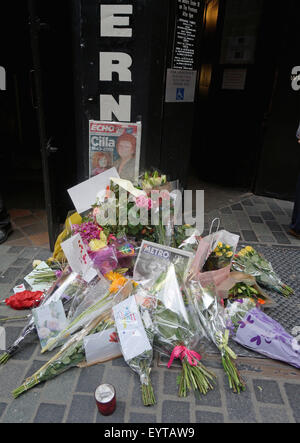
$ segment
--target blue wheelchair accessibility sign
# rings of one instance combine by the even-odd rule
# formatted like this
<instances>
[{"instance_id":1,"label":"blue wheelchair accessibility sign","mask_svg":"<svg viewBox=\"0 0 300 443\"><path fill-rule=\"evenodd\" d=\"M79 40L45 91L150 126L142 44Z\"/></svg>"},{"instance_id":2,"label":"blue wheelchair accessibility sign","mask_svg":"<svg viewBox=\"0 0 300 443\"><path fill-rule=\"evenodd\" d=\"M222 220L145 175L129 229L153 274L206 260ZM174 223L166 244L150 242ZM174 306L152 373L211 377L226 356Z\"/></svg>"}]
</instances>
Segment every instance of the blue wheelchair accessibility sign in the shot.
<instances>
[{"instance_id":1,"label":"blue wheelchair accessibility sign","mask_svg":"<svg viewBox=\"0 0 300 443\"><path fill-rule=\"evenodd\" d=\"M179 101L183 101L184 99L184 92L185 92L184 88L177 88L176 95L176 100Z\"/></svg>"}]
</instances>

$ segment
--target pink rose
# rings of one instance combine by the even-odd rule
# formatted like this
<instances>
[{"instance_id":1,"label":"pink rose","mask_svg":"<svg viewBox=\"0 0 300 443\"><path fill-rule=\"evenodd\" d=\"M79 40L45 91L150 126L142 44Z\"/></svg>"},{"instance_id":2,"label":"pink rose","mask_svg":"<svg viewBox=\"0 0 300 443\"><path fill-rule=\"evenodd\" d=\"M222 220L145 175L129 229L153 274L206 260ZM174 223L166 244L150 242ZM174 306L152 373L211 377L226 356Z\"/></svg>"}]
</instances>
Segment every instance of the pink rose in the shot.
<instances>
[{"instance_id":1,"label":"pink rose","mask_svg":"<svg viewBox=\"0 0 300 443\"><path fill-rule=\"evenodd\" d=\"M142 208L147 208L148 210L149 206L148 200L150 200L145 196L140 196L135 199L135 204L136 202L137 207Z\"/></svg>"}]
</instances>

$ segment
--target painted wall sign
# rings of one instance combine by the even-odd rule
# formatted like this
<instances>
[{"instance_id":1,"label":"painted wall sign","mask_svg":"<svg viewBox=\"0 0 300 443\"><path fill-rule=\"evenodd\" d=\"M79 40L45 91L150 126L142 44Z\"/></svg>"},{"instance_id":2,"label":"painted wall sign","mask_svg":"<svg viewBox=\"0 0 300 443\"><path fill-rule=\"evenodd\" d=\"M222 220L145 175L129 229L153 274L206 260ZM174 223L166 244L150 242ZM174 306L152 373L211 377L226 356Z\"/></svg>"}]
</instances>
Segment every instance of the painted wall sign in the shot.
<instances>
[{"instance_id":1,"label":"painted wall sign","mask_svg":"<svg viewBox=\"0 0 300 443\"><path fill-rule=\"evenodd\" d=\"M115 38L132 38L133 32L130 22L130 17L133 13L133 4L100 4L100 37L112 39ZM99 59L100 64L99 73L99 81L111 82L113 79L113 73L117 74L119 82L132 82L132 73L131 69L133 62L132 56L125 52L100 52ZM132 98L130 94L120 94L117 100L110 94L100 94L100 121L112 121L115 117L118 121L127 122L131 122L131 106Z\"/></svg>"}]
</instances>

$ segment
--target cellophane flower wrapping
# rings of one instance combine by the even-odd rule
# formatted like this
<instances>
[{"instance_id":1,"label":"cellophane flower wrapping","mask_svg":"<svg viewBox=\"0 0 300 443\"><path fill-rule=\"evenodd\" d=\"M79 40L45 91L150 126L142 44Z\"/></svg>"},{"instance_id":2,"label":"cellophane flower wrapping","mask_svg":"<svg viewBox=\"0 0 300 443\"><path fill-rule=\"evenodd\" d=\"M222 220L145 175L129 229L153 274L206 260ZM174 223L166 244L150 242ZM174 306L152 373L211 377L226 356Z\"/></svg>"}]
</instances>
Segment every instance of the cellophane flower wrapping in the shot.
<instances>
[{"instance_id":1,"label":"cellophane flower wrapping","mask_svg":"<svg viewBox=\"0 0 300 443\"><path fill-rule=\"evenodd\" d=\"M105 279L102 275L98 275L89 283L85 292L78 295L73 301L69 311L68 320L68 326L56 337L50 340L42 350L42 353L61 345L73 334L82 328L105 311L112 308L115 297L120 294L122 288L127 284L128 280L123 276L117 273L111 272L105 275Z\"/></svg>"},{"instance_id":2,"label":"cellophane flower wrapping","mask_svg":"<svg viewBox=\"0 0 300 443\"><path fill-rule=\"evenodd\" d=\"M232 302L228 301L225 311L226 323L227 327L230 331L233 339L241 345L249 349L272 359L281 361L300 369L300 346L295 337L291 336L281 325L259 309L252 300L243 299Z\"/></svg>"},{"instance_id":3,"label":"cellophane flower wrapping","mask_svg":"<svg viewBox=\"0 0 300 443\"><path fill-rule=\"evenodd\" d=\"M266 260L261 254L256 251L253 247L247 246L240 251L233 259L232 268L236 271L243 272L252 276L256 278L257 282L263 287L274 291L285 296L288 296L294 293L293 289L292 289L281 281L281 280L274 270L271 263Z\"/></svg>"},{"instance_id":4,"label":"cellophane flower wrapping","mask_svg":"<svg viewBox=\"0 0 300 443\"><path fill-rule=\"evenodd\" d=\"M154 336L153 315L156 299L148 292L139 285L133 289L128 298L120 303L118 299L113 309L116 327L118 332L122 352L124 359L130 368L139 375L141 386L142 398L144 406L153 406L156 402L150 376L153 357L153 342Z\"/></svg>"},{"instance_id":5,"label":"cellophane flower wrapping","mask_svg":"<svg viewBox=\"0 0 300 443\"><path fill-rule=\"evenodd\" d=\"M157 282L150 291L157 299L154 320L155 333L154 348L160 353L170 358L168 366L170 368L174 359L180 358L183 368L181 374L177 380L179 387L179 396L186 397L189 391L193 390L201 394L206 394L209 390L213 389L214 374L206 369L200 362L201 356L194 350L203 336L203 330L188 300L183 288L183 284L180 279L176 274L175 266L172 263L167 270L160 277Z\"/></svg>"},{"instance_id":6,"label":"cellophane flower wrapping","mask_svg":"<svg viewBox=\"0 0 300 443\"><path fill-rule=\"evenodd\" d=\"M66 342L59 352L53 357L34 374L25 380L25 382L19 387L13 391L13 396L16 398L34 387L40 383L47 381L65 372L71 368L76 366L85 360L85 351L84 340L86 336L102 333L112 326L113 322L111 319L111 311L108 310L98 317L87 324L82 330L78 332Z\"/></svg>"},{"instance_id":7,"label":"cellophane flower wrapping","mask_svg":"<svg viewBox=\"0 0 300 443\"><path fill-rule=\"evenodd\" d=\"M198 281L187 281L185 284L190 303L192 304L199 319L201 325L205 332L208 339L213 342L220 352L224 369L228 378L230 387L235 393L239 393L245 390L245 384L236 367L234 361L237 357L236 355L229 346L229 334L226 326L224 306L220 299L217 295L215 285L211 284L206 287L202 287Z\"/></svg>"},{"instance_id":8,"label":"cellophane flower wrapping","mask_svg":"<svg viewBox=\"0 0 300 443\"><path fill-rule=\"evenodd\" d=\"M94 268L99 270L100 273L104 275L111 271L116 270L118 267L118 259L117 257L115 248L112 246L108 246L104 248L97 251L91 252L89 252L89 256L93 262Z\"/></svg>"},{"instance_id":9,"label":"cellophane flower wrapping","mask_svg":"<svg viewBox=\"0 0 300 443\"><path fill-rule=\"evenodd\" d=\"M57 280L45 294L40 306L42 306L53 301L62 300L66 311L68 312L71 300L86 290L87 284L81 277L80 275L72 271L70 267L67 267ZM36 333L36 329L32 314L29 321L26 325L19 336L0 358L0 364L4 364L14 355L20 350L25 339Z\"/></svg>"},{"instance_id":10,"label":"cellophane flower wrapping","mask_svg":"<svg viewBox=\"0 0 300 443\"><path fill-rule=\"evenodd\" d=\"M190 269L190 273L193 279L199 281L203 287L207 287L208 285L213 283L217 288L217 292L220 284L227 279L230 273L232 261L239 241L239 236L235 235L223 230L210 235L200 240L197 252L193 263Z\"/></svg>"},{"instance_id":11,"label":"cellophane flower wrapping","mask_svg":"<svg viewBox=\"0 0 300 443\"><path fill-rule=\"evenodd\" d=\"M54 338L51 338L42 349L42 353L43 353L49 350L53 350L55 347L60 346L73 334L82 328L103 312L112 307L113 294L109 291L110 286L109 282L102 276L98 276L89 283L84 291L78 294L73 300L67 317L68 323L67 327Z\"/></svg>"}]
</instances>

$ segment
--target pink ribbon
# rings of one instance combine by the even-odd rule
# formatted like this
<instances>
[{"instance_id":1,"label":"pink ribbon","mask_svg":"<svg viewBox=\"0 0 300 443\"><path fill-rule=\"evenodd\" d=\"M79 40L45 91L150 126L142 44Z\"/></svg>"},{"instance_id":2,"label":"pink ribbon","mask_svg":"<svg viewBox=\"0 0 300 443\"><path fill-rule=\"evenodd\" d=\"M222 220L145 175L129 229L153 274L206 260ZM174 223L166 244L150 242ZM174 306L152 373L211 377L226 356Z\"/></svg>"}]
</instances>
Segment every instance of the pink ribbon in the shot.
<instances>
[{"instance_id":1,"label":"pink ribbon","mask_svg":"<svg viewBox=\"0 0 300 443\"><path fill-rule=\"evenodd\" d=\"M172 366L174 359L175 359L181 358L181 362L186 356L188 360L188 361L191 366L197 366L198 363L201 359L202 358L197 352L189 350L187 347L183 346L176 346L173 351L171 355L170 360L168 364L168 369Z\"/></svg>"}]
</instances>

